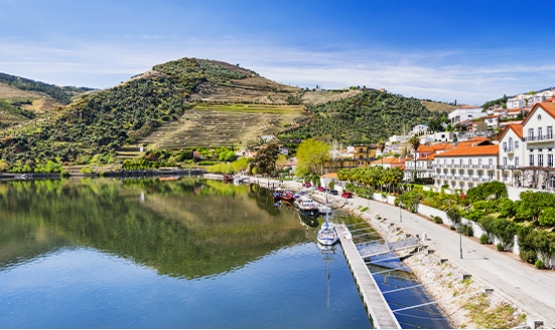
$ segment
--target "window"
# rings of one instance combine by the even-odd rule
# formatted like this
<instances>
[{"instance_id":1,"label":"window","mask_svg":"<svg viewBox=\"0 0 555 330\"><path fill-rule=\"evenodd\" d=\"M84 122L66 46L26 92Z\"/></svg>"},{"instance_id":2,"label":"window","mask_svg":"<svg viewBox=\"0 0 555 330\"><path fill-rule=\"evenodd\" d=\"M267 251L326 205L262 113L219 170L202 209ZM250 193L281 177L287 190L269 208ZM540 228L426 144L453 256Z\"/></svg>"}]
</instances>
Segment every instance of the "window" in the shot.
<instances>
[{"instance_id":1,"label":"window","mask_svg":"<svg viewBox=\"0 0 555 330\"><path fill-rule=\"evenodd\" d=\"M454 165L454 159L451 159L451 165Z\"/></svg>"},{"instance_id":2,"label":"window","mask_svg":"<svg viewBox=\"0 0 555 330\"><path fill-rule=\"evenodd\" d=\"M511 138L509 138L509 142L508 146L509 150L512 150L513 148L513 139Z\"/></svg>"},{"instance_id":3,"label":"window","mask_svg":"<svg viewBox=\"0 0 555 330\"><path fill-rule=\"evenodd\" d=\"M549 139L553 139L553 127L551 126L547 126L546 138Z\"/></svg>"},{"instance_id":4,"label":"window","mask_svg":"<svg viewBox=\"0 0 555 330\"><path fill-rule=\"evenodd\" d=\"M480 165L481 167L482 163L482 159L480 159L482 158L478 159L478 165Z\"/></svg>"},{"instance_id":5,"label":"window","mask_svg":"<svg viewBox=\"0 0 555 330\"><path fill-rule=\"evenodd\" d=\"M518 167L519 165L519 157L515 157L515 167Z\"/></svg>"},{"instance_id":6,"label":"window","mask_svg":"<svg viewBox=\"0 0 555 330\"><path fill-rule=\"evenodd\" d=\"M542 128L540 127L538 127L538 140L542 140Z\"/></svg>"},{"instance_id":7,"label":"window","mask_svg":"<svg viewBox=\"0 0 555 330\"><path fill-rule=\"evenodd\" d=\"M493 159L489 159L489 165L490 167L493 166Z\"/></svg>"},{"instance_id":8,"label":"window","mask_svg":"<svg viewBox=\"0 0 555 330\"><path fill-rule=\"evenodd\" d=\"M463 159L460 159L459 162L459 164L462 168L463 163Z\"/></svg>"},{"instance_id":9,"label":"window","mask_svg":"<svg viewBox=\"0 0 555 330\"><path fill-rule=\"evenodd\" d=\"M529 140L533 140L534 135L534 131L533 128L530 128L528 134L528 138Z\"/></svg>"},{"instance_id":10,"label":"window","mask_svg":"<svg viewBox=\"0 0 555 330\"><path fill-rule=\"evenodd\" d=\"M530 157L529 160L529 164L530 166L534 166L534 156L535 155L531 154L528 156Z\"/></svg>"},{"instance_id":11,"label":"window","mask_svg":"<svg viewBox=\"0 0 555 330\"><path fill-rule=\"evenodd\" d=\"M444 165L446 165L446 161L448 160L444 159L443 162Z\"/></svg>"},{"instance_id":12,"label":"window","mask_svg":"<svg viewBox=\"0 0 555 330\"><path fill-rule=\"evenodd\" d=\"M507 157L503 157L503 165L506 166L507 166Z\"/></svg>"},{"instance_id":13,"label":"window","mask_svg":"<svg viewBox=\"0 0 555 330\"><path fill-rule=\"evenodd\" d=\"M514 142L514 148L517 149L519 148L519 142L520 141L516 140Z\"/></svg>"},{"instance_id":14,"label":"window","mask_svg":"<svg viewBox=\"0 0 555 330\"><path fill-rule=\"evenodd\" d=\"M543 166L543 154L539 154L538 157L538 166Z\"/></svg>"},{"instance_id":15,"label":"window","mask_svg":"<svg viewBox=\"0 0 555 330\"><path fill-rule=\"evenodd\" d=\"M468 164L471 165L472 165L472 159L468 159Z\"/></svg>"},{"instance_id":16,"label":"window","mask_svg":"<svg viewBox=\"0 0 555 330\"><path fill-rule=\"evenodd\" d=\"M503 142L503 150L506 151L507 151L507 142Z\"/></svg>"},{"instance_id":17,"label":"window","mask_svg":"<svg viewBox=\"0 0 555 330\"><path fill-rule=\"evenodd\" d=\"M552 154L548 154L547 157L548 157L547 160L547 166L549 167L553 167L553 156Z\"/></svg>"}]
</instances>

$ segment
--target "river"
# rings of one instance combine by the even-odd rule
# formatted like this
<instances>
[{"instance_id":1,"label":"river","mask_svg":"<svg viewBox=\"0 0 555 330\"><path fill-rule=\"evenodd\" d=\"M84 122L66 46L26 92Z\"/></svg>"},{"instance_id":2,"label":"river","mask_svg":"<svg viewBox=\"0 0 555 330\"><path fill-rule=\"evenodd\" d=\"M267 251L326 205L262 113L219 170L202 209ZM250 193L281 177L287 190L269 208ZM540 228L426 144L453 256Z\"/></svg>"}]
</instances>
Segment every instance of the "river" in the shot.
<instances>
[{"instance_id":1,"label":"river","mask_svg":"<svg viewBox=\"0 0 555 330\"><path fill-rule=\"evenodd\" d=\"M293 208L274 205L270 191L256 186L235 186L215 181L186 178L174 181L161 181L157 179L95 179L48 181L16 181L0 183L0 206L3 215L0 220L0 328L367 328L372 327L339 244L332 252L322 252L315 243L316 223L298 216ZM350 223L361 221L338 212L334 215ZM431 327L434 323L418 324L407 327ZM411 283L401 277L399 281Z\"/></svg>"}]
</instances>

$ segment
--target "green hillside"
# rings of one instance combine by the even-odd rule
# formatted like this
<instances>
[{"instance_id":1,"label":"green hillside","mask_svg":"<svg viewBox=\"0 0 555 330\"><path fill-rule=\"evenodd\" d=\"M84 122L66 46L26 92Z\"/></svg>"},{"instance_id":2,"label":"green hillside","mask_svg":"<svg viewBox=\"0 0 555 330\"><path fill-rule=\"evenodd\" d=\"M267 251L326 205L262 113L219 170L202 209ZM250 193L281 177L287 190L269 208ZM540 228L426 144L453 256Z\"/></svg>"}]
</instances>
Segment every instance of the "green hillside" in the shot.
<instances>
[{"instance_id":1,"label":"green hillside","mask_svg":"<svg viewBox=\"0 0 555 330\"><path fill-rule=\"evenodd\" d=\"M326 136L344 143L374 143L381 139L386 139L392 135L401 133L404 125L410 130L414 125L426 123L431 120L441 118L442 113L429 111L417 98L407 98L402 96L374 90L367 90L362 93L353 97L320 105L307 106L313 117L306 126L295 128L279 137L286 139L302 139L311 137Z\"/></svg>"}]
</instances>

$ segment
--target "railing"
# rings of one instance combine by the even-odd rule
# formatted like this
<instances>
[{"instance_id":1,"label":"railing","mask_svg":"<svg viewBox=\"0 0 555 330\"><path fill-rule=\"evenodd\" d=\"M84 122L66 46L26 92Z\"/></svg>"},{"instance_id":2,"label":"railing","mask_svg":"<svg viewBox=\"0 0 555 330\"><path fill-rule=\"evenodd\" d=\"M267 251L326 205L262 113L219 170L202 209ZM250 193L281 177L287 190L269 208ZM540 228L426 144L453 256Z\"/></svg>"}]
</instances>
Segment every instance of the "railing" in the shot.
<instances>
[{"instance_id":1,"label":"railing","mask_svg":"<svg viewBox=\"0 0 555 330\"><path fill-rule=\"evenodd\" d=\"M546 135L530 136L524 137L524 140L528 142L533 142L546 141L553 140L553 134L544 134Z\"/></svg>"},{"instance_id":2,"label":"railing","mask_svg":"<svg viewBox=\"0 0 555 330\"><path fill-rule=\"evenodd\" d=\"M514 152L514 151L513 147L505 147L503 148L504 152L510 153Z\"/></svg>"},{"instance_id":3,"label":"railing","mask_svg":"<svg viewBox=\"0 0 555 330\"><path fill-rule=\"evenodd\" d=\"M479 168L480 165L474 164L470 166L472 167L470 168Z\"/></svg>"}]
</instances>

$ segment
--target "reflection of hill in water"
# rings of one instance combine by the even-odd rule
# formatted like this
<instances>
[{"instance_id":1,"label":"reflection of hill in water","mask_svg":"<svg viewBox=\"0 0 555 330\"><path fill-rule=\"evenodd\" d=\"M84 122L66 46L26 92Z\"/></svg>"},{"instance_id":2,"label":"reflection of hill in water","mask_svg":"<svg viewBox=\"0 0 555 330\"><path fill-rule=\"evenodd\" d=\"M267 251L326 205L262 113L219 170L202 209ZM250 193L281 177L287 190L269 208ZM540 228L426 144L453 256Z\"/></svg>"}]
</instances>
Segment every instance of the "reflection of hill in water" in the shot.
<instances>
[{"instance_id":1,"label":"reflection of hill in water","mask_svg":"<svg viewBox=\"0 0 555 330\"><path fill-rule=\"evenodd\" d=\"M0 206L6 216L0 220L0 265L22 261L63 246L72 245L87 246L127 258L155 269L161 274L190 278L202 277L227 271L244 265L282 247L305 241L305 232L294 213L274 208L272 201L267 205L268 192L243 186L224 185L218 182L195 182L191 180L164 182L153 180L116 181L89 180L84 183L62 181L11 182L0 186ZM140 197L142 192L146 194L143 202Z\"/></svg>"}]
</instances>

